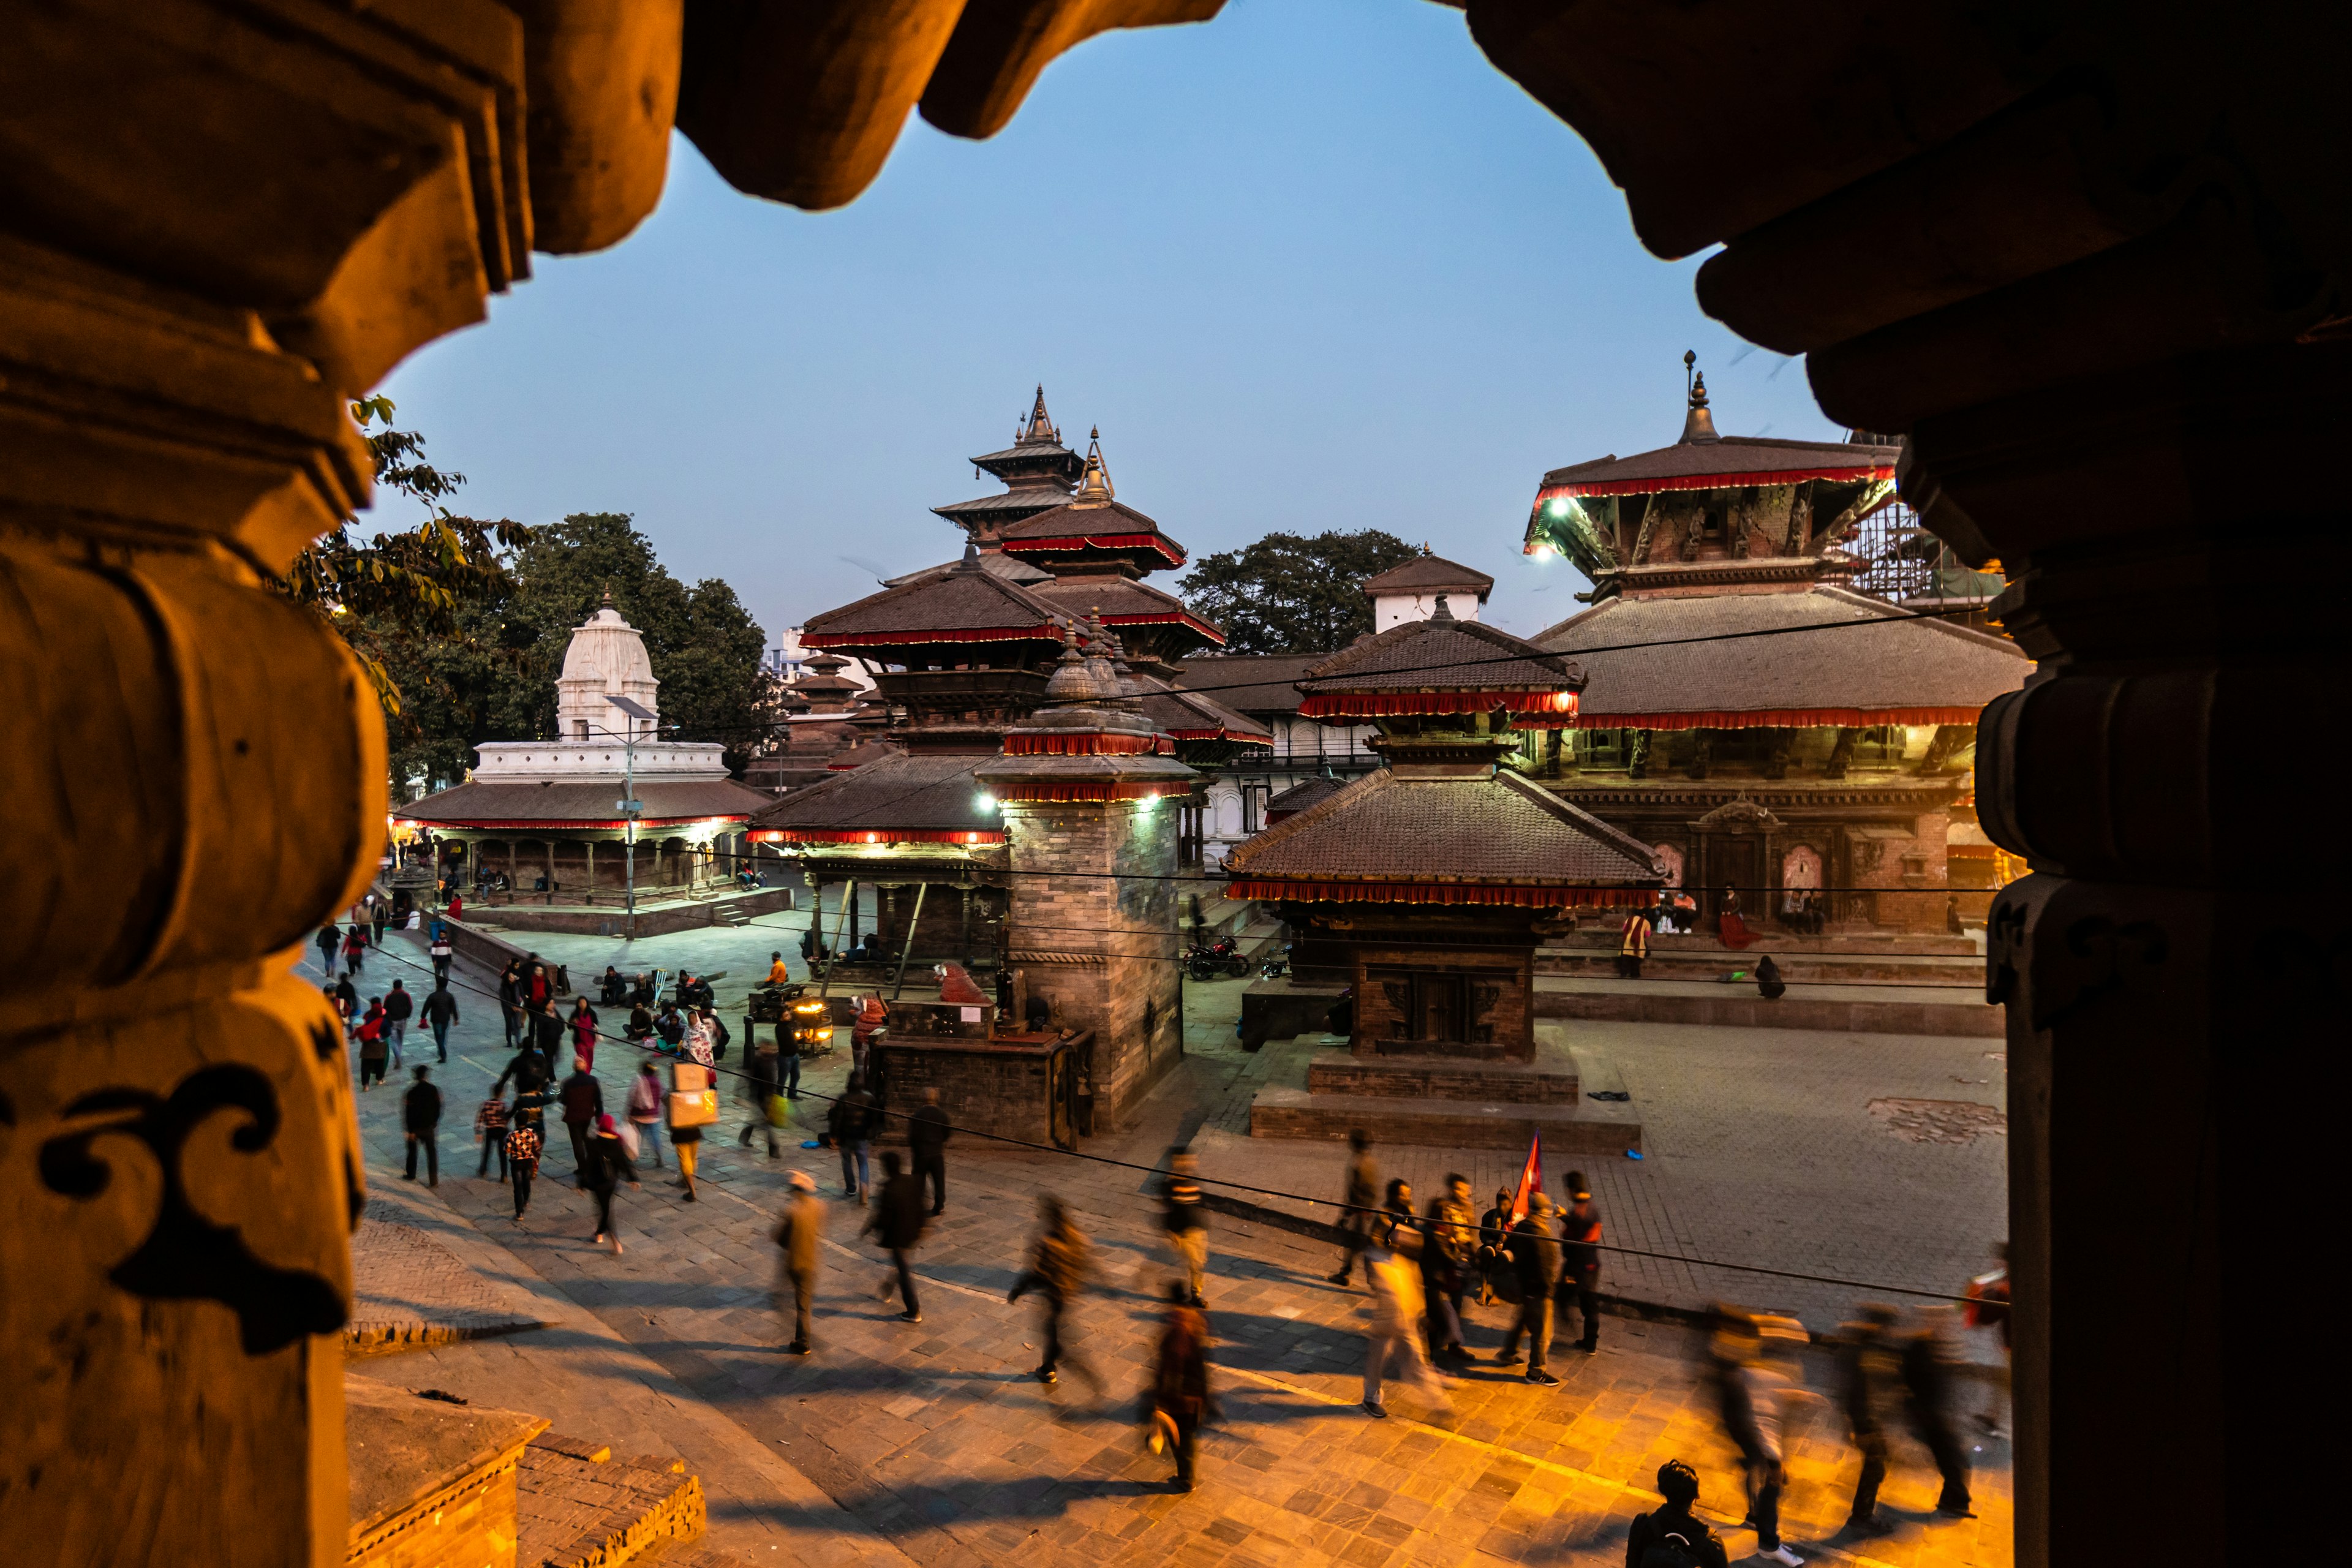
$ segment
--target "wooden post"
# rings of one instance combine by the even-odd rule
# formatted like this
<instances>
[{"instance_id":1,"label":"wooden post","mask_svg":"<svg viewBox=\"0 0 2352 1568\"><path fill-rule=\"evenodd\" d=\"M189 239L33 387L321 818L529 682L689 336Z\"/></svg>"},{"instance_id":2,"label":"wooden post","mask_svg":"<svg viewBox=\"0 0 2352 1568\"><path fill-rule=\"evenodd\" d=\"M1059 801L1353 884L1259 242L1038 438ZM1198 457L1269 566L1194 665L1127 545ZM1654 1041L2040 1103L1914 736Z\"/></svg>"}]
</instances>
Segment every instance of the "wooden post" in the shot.
<instances>
[{"instance_id":1,"label":"wooden post","mask_svg":"<svg viewBox=\"0 0 2352 1568\"><path fill-rule=\"evenodd\" d=\"M908 922L891 994L892 1000L896 1001L903 989L904 977L919 922L920 914L929 883L919 883L912 913Z\"/></svg>"},{"instance_id":2,"label":"wooden post","mask_svg":"<svg viewBox=\"0 0 2352 1568\"><path fill-rule=\"evenodd\" d=\"M585 889L583 902L592 907L595 901L596 889L593 858L594 839L583 839Z\"/></svg>"}]
</instances>

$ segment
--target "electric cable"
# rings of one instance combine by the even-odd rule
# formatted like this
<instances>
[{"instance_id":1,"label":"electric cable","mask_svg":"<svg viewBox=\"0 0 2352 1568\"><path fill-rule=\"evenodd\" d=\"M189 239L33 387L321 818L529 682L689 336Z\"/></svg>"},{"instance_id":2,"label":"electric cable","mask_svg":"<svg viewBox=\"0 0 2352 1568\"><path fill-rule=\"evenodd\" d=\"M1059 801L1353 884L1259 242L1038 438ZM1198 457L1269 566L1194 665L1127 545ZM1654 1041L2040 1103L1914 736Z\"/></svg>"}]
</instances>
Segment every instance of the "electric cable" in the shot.
<instances>
[{"instance_id":1,"label":"electric cable","mask_svg":"<svg viewBox=\"0 0 2352 1568\"><path fill-rule=\"evenodd\" d=\"M1696 1268L1710 1268L1881 1294L1895 1294L1941 1301L1967 1301L1965 1294L1845 1279L1841 1278L1683 1256L1593 1242L1596 1249ZM950 1123L948 1131L1014 1147L1150 1175L1165 1174L1165 1169ZM1201 1174L1193 1178L1202 1184L1377 1216L1391 1213L1383 1208L1308 1196ZM596 1037L648 1057L676 1061L688 1059L598 1028ZM715 1075L755 1082L751 1073L713 1064L704 1069ZM421 972L431 968L378 946L371 950ZM912 1113L890 1110L877 1104L867 1108L886 1119L910 1121ZM845 1098L803 1088L800 1095L833 1104ZM467 989L506 1005L497 993L471 982L461 982Z\"/></svg>"}]
</instances>

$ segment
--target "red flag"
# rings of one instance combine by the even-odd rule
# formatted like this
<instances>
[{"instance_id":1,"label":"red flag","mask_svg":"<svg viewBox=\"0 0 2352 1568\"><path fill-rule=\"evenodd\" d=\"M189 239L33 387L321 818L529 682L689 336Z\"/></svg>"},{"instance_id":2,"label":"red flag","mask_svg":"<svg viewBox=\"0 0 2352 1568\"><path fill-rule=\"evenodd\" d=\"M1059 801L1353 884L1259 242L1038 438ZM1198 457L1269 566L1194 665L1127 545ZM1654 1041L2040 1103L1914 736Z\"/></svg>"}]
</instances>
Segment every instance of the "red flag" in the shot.
<instances>
[{"instance_id":1,"label":"red flag","mask_svg":"<svg viewBox=\"0 0 2352 1568\"><path fill-rule=\"evenodd\" d=\"M1528 1158L1512 1196L1509 1220L1514 1225L1528 1214L1530 1194L1541 1190L1540 1163L1540 1132L1532 1137Z\"/></svg>"}]
</instances>

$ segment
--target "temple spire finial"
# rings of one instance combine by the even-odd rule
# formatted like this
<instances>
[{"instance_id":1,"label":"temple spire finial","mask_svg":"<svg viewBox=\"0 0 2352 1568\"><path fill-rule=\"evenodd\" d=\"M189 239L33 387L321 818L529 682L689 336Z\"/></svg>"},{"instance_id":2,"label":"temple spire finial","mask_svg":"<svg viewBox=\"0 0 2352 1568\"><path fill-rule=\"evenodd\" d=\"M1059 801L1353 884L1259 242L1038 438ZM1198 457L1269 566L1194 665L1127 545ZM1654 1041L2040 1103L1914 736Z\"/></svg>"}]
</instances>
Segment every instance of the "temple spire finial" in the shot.
<instances>
[{"instance_id":1,"label":"temple spire finial","mask_svg":"<svg viewBox=\"0 0 2352 1568\"><path fill-rule=\"evenodd\" d=\"M1686 416L1685 427L1678 444L1712 443L1719 440L1708 406L1708 400L1703 374L1696 371L1696 351L1686 351L1684 358L1686 384Z\"/></svg>"},{"instance_id":2,"label":"temple spire finial","mask_svg":"<svg viewBox=\"0 0 2352 1568\"><path fill-rule=\"evenodd\" d=\"M1032 409L1026 421L1017 432L1016 442L1041 442L1057 439L1058 434L1052 423L1044 397L1042 383L1036 386Z\"/></svg>"},{"instance_id":3,"label":"temple spire finial","mask_svg":"<svg viewBox=\"0 0 2352 1568\"><path fill-rule=\"evenodd\" d=\"M1090 432L1090 446L1080 484L1073 498L1074 505L1101 505L1108 503L1116 495L1100 452L1099 429L1097 426Z\"/></svg>"},{"instance_id":4,"label":"temple spire finial","mask_svg":"<svg viewBox=\"0 0 2352 1568\"><path fill-rule=\"evenodd\" d=\"M1435 596L1434 606L1428 619L1432 622L1453 622L1455 618L1451 611L1447 595L1441 593Z\"/></svg>"}]
</instances>

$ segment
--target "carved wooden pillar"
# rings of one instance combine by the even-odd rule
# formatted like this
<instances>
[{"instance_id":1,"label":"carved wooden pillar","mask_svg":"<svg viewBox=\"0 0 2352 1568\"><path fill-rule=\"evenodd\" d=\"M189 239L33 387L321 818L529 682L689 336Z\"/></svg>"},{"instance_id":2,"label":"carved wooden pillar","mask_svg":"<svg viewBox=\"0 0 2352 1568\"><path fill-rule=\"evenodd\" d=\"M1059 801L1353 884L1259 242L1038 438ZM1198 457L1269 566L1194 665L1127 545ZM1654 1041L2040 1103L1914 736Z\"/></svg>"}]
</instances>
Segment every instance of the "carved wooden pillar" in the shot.
<instances>
[{"instance_id":1,"label":"carved wooden pillar","mask_svg":"<svg viewBox=\"0 0 2352 1568\"><path fill-rule=\"evenodd\" d=\"M363 1192L342 1032L317 989L289 973L294 949L365 887L388 804L382 721L372 687L326 624L267 586L312 538L368 500L371 459L346 408L414 346L483 317L485 293L527 273L534 216L524 174L526 41L515 9L475 0L394 8L286 0L265 8L180 0L160 5L12 7L0 58L0 784L17 845L0 915L0 1317L17 1397L0 1444L0 1491L13 1552L87 1564L337 1565L348 1550L341 1341ZM531 83L530 140L560 150L594 140L564 82ZM648 126L656 195L670 115L651 74L612 83ZM640 151L608 122L600 158Z\"/></svg>"}]
</instances>

